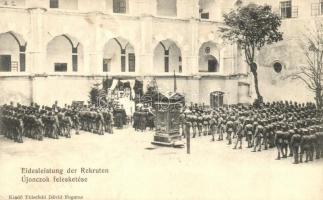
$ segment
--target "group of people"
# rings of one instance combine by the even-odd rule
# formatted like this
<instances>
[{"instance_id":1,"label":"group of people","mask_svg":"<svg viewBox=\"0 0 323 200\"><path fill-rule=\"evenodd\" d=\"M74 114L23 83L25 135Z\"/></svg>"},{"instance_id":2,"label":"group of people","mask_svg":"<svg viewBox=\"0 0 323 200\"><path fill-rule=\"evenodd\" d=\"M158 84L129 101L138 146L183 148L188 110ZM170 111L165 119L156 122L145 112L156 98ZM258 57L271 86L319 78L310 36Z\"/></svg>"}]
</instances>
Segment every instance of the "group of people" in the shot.
<instances>
[{"instance_id":1,"label":"group of people","mask_svg":"<svg viewBox=\"0 0 323 200\"><path fill-rule=\"evenodd\" d=\"M277 159L286 158L289 156L294 156L294 163L303 162L303 156L305 156L305 162L313 161L314 157L318 159L323 156L323 112L311 103L303 104L287 102L275 102L263 104L260 106L254 106L232 105L213 109L202 106L192 105L183 109L178 118L181 132L184 137L211 136L213 141L217 140L220 141L226 139L229 145L233 144L233 149L242 148L243 141L245 140L247 144L247 148L252 148L253 152L265 150L276 147L277 149ZM66 105L60 108L56 102L51 107L43 106L33 103L29 107L18 103L15 107L12 102L8 105L0 106L0 123L1 133L7 137L19 143L23 143L23 136L38 140L43 140L43 137L58 139L60 136L70 138L73 129L77 135L82 130L102 135L106 132L112 134L114 125L121 129L127 122L127 118L122 108L102 107L97 107L89 105ZM136 110L133 116L133 126L136 131L144 131L148 127L152 130L154 126L155 117L154 112L148 109L141 108Z\"/></svg>"},{"instance_id":2,"label":"group of people","mask_svg":"<svg viewBox=\"0 0 323 200\"><path fill-rule=\"evenodd\" d=\"M155 117L156 117L152 108L138 107L140 108L137 108L133 115L133 127L135 130L136 131L140 131L142 132L149 128L149 130L153 130L155 127Z\"/></svg>"},{"instance_id":3,"label":"group of people","mask_svg":"<svg viewBox=\"0 0 323 200\"><path fill-rule=\"evenodd\" d=\"M106 132L113 134L114 117L113 112L117 109L106 107L98 108L93 106L73 105L66 105L63 107L59 107L56 101L52 107L44 106L40 106L34 102L29 106L22 105L18 103L16 107L12 102L8 105L4 105L0 106L0 131L6 137L19 143L23 143L23 136L38 140L43 140L43 137L47 137L57 139L61 136L69 138L71 137L71 130L74 129L76 136L82 130L102 135Z\"/></svg>"},{"instance_id":4,"label":"group of people","mask_svg":"<svg viewBox=\"0 0 323 200\"><path fill-rule=\"evenodd\" d=\"M233 144L233 149L242 148L242 144L245 139L248 148L252 148L253 153L254 152L276 147L277 149L277 159L285 158L294 156L294 163L303 162L303 156L305 156L305 162L313 161L314 157L318 159L323 156L323 114L321 109L317 109L315 105L311 103L301 104L293 102L283 101L263 104L260 106L254 106L232 105L215 109L206 108L199 106L191 106L184 109L179 118L180 122L180 129L184 137L192 136L193 139L197 136L212 136L212 141L215 141L217 134L217 140L220 141L226 139L229 145Z\"/></svg>"}]
</instances>

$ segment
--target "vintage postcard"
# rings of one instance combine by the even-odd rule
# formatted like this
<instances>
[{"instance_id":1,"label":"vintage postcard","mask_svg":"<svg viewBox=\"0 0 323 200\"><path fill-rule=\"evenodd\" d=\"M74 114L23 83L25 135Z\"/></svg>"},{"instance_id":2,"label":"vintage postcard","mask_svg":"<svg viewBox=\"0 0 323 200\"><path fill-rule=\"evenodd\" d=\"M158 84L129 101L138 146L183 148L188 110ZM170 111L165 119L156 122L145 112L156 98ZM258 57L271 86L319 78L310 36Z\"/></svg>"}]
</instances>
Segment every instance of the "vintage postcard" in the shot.
<instances>
[{"instance_id":1,"label":"vintage postcard","mask_svg":"<svg viewBox=\"0 0 323 200\"><path fill-rule=\"evenodd\" d=\"M281 200L323 200L323 0L42 0L0 0L0 200Z\"/></svg>"}]
</instances>

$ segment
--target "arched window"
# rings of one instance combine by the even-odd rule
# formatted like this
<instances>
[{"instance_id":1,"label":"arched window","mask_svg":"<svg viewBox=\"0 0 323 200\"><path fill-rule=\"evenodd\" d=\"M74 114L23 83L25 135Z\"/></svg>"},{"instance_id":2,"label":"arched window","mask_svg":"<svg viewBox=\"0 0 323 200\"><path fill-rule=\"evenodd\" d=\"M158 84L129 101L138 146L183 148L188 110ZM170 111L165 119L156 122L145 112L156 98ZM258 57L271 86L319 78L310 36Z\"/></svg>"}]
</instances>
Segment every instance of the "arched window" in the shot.
<instances>
[{"instance_id":1,"label":"arched window","mask_svg":"<svg viewBox=\"0 0 323 200\"><path fill-rule=\"evenodd\" d=\"M17 71L24 72L26 69L26 54L25 56L27 44L22 38L20 35L12 32L6 32L8 33L4 33L0 34L0 72L19 72Z\"/></svg>"},{"instance_id":2,"label":"arched window","mask_svg":"<svg viewBox=\"0 0 323 200\"><path fill-rule=\"evenodd\" d=\"M220 56L215 43L211 42L204 42L200 48L199 53L199 72L219 72L219 62L217 58L217 57L219 58Z\"/></svg>"},{"instance_id":3,"label":"arched window","mask_svg":"<svg viewBox=\"0 0 323 200\"><path fill-rule=\"evenodd\" d=\"M59 72L75 72L79 71L80 66L82 66L83 60L83 47L77 40L70 36L63 34L65 35L61 35L54 38L48 43L47 48L47 60L48 64L51 68L50 71Z\"/></svg>"},{"instance_id":4,"label":"arched window","mask_svg":"<svg viewBox=\"0 0 323 200\"><path fill-rule=\"evenodd\" d=\"M110 40L105 44L103 52L103 72L135 72L136 70L136 61L134 47L126 40L122 38L118 37Z\"/></svg>"},{"instance_id":5,"label":"arched window","mask_svg":"<svg viewBox=\"0 0 323 200\"><path fill-rule=\"evenodd\" d=\"M182 57L180 48L178 47L174 41L170 40L166 39L168 40L161 41L156 47L154 51L154 71L162 73L163 72L173 72L173 71L181 73L183 71L182 64Z\"/></svg>"}]
</instances>

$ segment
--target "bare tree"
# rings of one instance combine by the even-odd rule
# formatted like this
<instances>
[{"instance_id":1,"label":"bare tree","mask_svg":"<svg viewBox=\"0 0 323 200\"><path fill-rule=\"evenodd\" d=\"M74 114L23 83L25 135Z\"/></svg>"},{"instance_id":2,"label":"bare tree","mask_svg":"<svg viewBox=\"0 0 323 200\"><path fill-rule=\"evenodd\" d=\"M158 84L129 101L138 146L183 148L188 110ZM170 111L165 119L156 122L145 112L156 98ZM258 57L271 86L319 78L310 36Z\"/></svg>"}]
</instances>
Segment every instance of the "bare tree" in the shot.
<instances>
[{"instance_id":1,"label":"bare tree","mask_svg":"<svg viewBox=\"0 0 323 200\"><path fill-rule=\"evenodd\" d=\"M318 108L322 108L323 104L322 94L323 86L322 88L323 62L323 24L319 24L312 30L310 29L307 34L302 37L305 38L300 41L300 45L306 60L306 65L299 66L297 70L288 75L287 74L287 78L296 79L300 80L305 83L308 89L312 91L315 95L315 100Z\"/></svg>"}]
</instances>

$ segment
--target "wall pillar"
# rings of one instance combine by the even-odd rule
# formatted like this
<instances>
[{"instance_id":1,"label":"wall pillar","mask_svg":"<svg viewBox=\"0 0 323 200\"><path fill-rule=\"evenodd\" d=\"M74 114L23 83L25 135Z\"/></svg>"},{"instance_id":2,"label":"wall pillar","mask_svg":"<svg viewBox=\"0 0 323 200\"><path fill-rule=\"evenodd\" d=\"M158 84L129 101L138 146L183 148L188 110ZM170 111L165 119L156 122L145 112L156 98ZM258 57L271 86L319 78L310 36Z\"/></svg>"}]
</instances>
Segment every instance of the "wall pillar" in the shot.
<instances>
[{"instance_id":1,"label":"wall pillar","mask_svg":"<svg viewBox=\"0 0 323 200\"><path fill-rule=\"evenodd\" d=\"M140 48L138 57L138 62L137 66L139 67L138 72L139 73L143 75L146 74L151 74L153 73L154 65L153 58L154 60L154 50L152 44L153 33L152 28L152 17L150 16L144 16L141 21L140 23L141 33L141 37Z\"/></svg>"},{"instance_id":2,"label":"wall pillar","mask_svg":"<svg viewBox=\"0 0 323 200\"><path fill-rule=\"evenodd\" d=\"M27 55L26 62L27 60L26 66L27 72L32 72L36 74L38 73L42 73L46 72L47 67L42 65L45 63L46 45L43 40L43 34L44 24L43 15L46 10L43 8L29 8L30 16L30 40L28 40L27 47L28 50Z\"/></svg>"}]
</instances>

